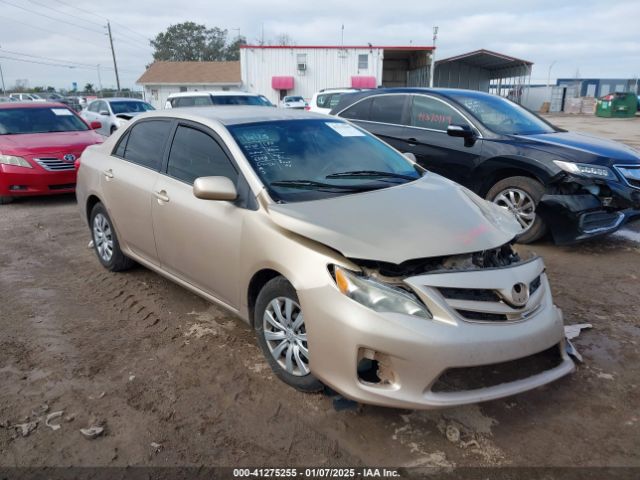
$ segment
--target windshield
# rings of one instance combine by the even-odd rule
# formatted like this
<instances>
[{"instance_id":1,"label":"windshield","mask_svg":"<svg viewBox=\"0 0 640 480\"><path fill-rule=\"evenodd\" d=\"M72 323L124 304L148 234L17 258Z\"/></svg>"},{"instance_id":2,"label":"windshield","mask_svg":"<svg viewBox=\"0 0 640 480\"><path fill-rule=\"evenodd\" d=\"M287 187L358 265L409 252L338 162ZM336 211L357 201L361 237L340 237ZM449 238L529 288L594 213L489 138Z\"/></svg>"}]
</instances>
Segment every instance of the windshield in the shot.
<instances>
[{"instance_id":1,"label":"windshield","mask_svg":"<svg viewBox=\"0 0 640 480\"><path fill-rule=\"evenodd\" d=\"M499 96L491 95L475 95L455 92L447 94L467 109L488 128L497 133L511 135L524 135L550 133L555 132L554 128L535 115L517 104Z\"/></svg>"},{"instance_id":2,"label":"windshield","mask_svg":"<svg viewBox=\"0 0 640 480\"><path fill-rule=\"evenodd\" d=\"M155 110L155 108L149 104L145 102L139 101L112 101L109 102L114 115L126 113L140 112L144 112L152 110Z\"/></svg>"},{"instance_id":3,"label":"windshield","mask_svg":"<svg viewBox=\"0 0 640 480\"><path fill-rule=\"evenodd\" d=\"M285 97L284 101L287 102L302 102L304 101L302 97L298 96L294 96L290 97Z\"/></svg>"},{"instance_id":4,"label":"windshield","mask_svg":"<svg viewBox=\"0 0 640 480\"><path fill-rule=\"evenodd\" d=\"M264 106L271 106L271 103L265 98L260 96L246 95L213 95L211 98L213 105L241 105Z\"/></svg>"},{"instance_id":5,"label":"windshield","mask_svg":"<svg viewBox=\"0 0 640 480\"><path fill-rule=\"evenodd\" d=\"M374 137L347 123L315 119L311 120L289 120L236 125L227 127L274 200L282 202L293 202L331 197L356 192L388 187L417 179L422 175L422 169L416 167L402 155Z\"/></svg>"},{"instance_id":6,"label":"windshield","mask_svg":"<svg viewBox=\"0 0 640 480\"><path fill-rule=\"evenodd\" d=\"M87 125L76 115L72 111L67 108L61 107L54 107L52 108L20 108L0 109L0 135L23 134L74 131L85 131L89 129Z\"/></svg>"}]
</instances>

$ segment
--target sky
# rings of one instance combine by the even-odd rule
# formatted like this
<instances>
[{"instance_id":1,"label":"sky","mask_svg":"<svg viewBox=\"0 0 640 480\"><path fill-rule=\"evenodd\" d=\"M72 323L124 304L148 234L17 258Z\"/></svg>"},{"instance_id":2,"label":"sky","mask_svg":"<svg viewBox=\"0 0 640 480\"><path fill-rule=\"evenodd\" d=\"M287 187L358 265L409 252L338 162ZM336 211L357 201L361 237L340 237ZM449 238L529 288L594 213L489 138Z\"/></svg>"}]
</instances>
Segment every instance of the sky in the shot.
<instances>
[{"instance_id":1,"label":"sky","mask_svg":"<svg viewBox=\"0 0 640 480\"><path fill-rule=\"evenodd\" d=\"M443 58L483 48L510 55L534 62L532 83L546 83L550 72L551 81L563 77L634 78L640 75L639 0L531 0L527 2L498 0L417 1L413 0L238 0L222 2L217 0L191 0L185 3L154 0L0 0L0 62L7 90L25 79L29 87L42 86L70 89L75 81L80 89L87 83L106 88L115 87L115 77L105 24L110 20L122 87L140 89L135 83L153 57L149 40L172 24L190 21L227 29L232 37L241 34L251 43L256 43L264 35L265 40L274 39L280 34L288 34L297 45L339 45L344 24L344 44L405 45L432 45L432 26L439 26L436 57Z\"/></svg>"}]
</instances>

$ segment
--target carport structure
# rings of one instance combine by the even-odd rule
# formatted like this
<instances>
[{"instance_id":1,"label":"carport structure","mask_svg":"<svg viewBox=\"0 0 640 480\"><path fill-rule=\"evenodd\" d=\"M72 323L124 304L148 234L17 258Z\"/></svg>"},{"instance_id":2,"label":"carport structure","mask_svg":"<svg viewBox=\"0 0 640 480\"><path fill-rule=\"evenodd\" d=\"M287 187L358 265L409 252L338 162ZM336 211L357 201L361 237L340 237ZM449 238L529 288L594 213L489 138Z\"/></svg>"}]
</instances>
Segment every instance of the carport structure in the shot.
<instances>
[{"instance_id":1,"label":"carport structure","mask_svg":"<svg viewBox=\"0 0 640 480\"><path fill-rule=\"evenodd\" d=\"M519 102L525 86L529 84L533 62L520 59L492 51L482 49L460 55L440 60L435 62L434 81L434 86L445 88L462 88L482 91L499 94Z\"/></svg>"}]
</instances>

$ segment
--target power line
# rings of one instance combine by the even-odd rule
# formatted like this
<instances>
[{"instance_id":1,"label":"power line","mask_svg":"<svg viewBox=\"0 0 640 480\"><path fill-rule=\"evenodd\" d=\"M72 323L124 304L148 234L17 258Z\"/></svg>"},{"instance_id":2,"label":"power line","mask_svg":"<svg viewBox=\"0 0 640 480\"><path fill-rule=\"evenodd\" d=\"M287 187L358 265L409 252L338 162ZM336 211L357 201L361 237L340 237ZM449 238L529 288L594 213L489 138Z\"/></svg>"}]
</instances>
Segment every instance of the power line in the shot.
<instances>
[{"instance_id":1,"label":"power line","mask_svg":"<svg viewBox=\"0 0 640 480\"><path fill-rule=\"evenodd\" d=\"M48 29L18 20L12 18L7 20L12 23L17 23L45 32L51 33L57 35L64 36L82 43L90 43L99 47L104 48L105 46L89 40L87 39L83 39L69 35L63 32Z\"/></svg>"},{"instance_id":2,"label":"power line","mask_svg":"<svg viewBox=\"0 0 640 480\"><path fill-rule=\"evenodd\" d=\"M30 13L38 15L60 22L64 23L95 33L95 30L89 27L64 20L39 12L29 9L19 5L14 4L5 0L0 0L1 2L14 7L21 9Z\"/></svg>"},{"instance_id":3,"label":"power line","mask_svg":"<svg viewBox=\"0 0 640 480\"><path fill-rule=\"evenodd\" d=\"M59 67L63 67L71 69L80 68L90 68L88 67L83 67L72 65L43 62L34 60L21 59L2 55L0 55L0 58L21 62L36 64L52 66Z\"/></svg>"},{"instance_id":4,"label":"power line","mask_svg":"<svg viewBox=\"0 0 640 480\"><path fill-rule=\"evenodd\" d=\"M28 0L32 3L41 7L43 7L60 14L73 17L92 24L97 25L101 27L104 27L104 25L91 20L88 20L85 18L65 12L62 12L54 8L44 4L40 3L35 0Z\"/></svg>"},{"instance_id":5,"label":"power line","mask_svg":"<svg viewBox=\"0 0 640 480\"><path fill-rule=\"evenodd\" d=\"M61 63L90 67L92 68L96 68L96 64L88 64L84 63L65 60L42 56L12 51L4 49L0 49L0 52L8 53L9 54L29 57L53 61Z\"/></svg>"},{"instance_id":6,"label":"power line","mask_svg":"<svg viewBox=\"0 0 640 480\"><path fill-rule=\"evenodd\" d=\"M103 20L109 20L108 18L77 6L68 3L62 0L55 0L59 3L69 8L72 8L90 15ZM140 33L124 25L117 22L111 21L112 25L121 26L119 27L127 30L136 35L142 38L146 41L150 41L151 39Z\"/></svg>"}]
</instances>

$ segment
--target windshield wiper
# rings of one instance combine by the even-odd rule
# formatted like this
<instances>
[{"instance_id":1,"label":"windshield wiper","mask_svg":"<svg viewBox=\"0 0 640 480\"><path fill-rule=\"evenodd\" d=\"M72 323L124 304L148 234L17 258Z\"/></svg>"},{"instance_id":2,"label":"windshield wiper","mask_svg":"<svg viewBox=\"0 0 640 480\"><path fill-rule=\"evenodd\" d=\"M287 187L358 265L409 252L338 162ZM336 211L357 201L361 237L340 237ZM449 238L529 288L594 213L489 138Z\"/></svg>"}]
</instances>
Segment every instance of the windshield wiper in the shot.
<instances>
[{"instance_id":1,"label":"windshield wiper","mask_svg":"<svg viewBox=\"0 0 640 480\"><path fill-rule=\"evenodd\" d=\"M356 171L350 171L335 173L326 176L325 178L329 179L340 178L396 178L408 180L415 180L418 178L407 175L390 172L379 171L371 170L358 170Z\"/></svg>"},{"instance_id":2,"label":"windshield wiper","mask_svg":"<svg viewBox=\"0 0 640 480\"><path fill-rule=\"evenodd\" d=\"M333 189L355 191L369 190L359 186L351 185L336 185L325 183L309 180L279 180L270 182L270 186L305 189Z\"/></svg>"}]
</instances>

